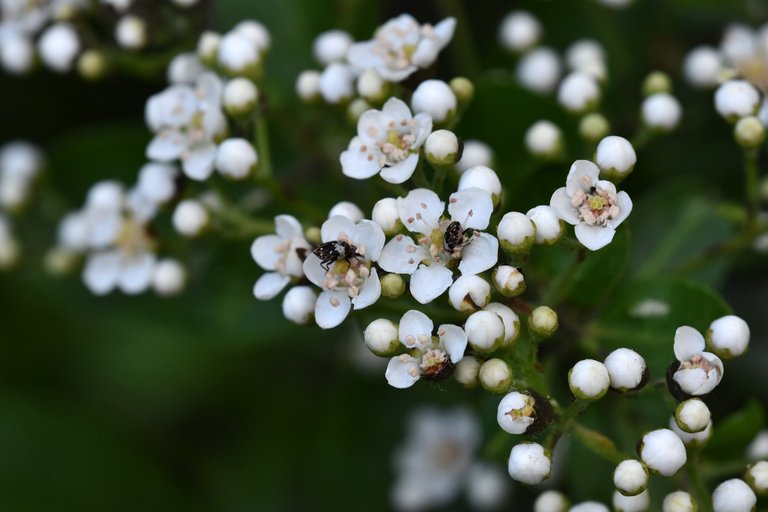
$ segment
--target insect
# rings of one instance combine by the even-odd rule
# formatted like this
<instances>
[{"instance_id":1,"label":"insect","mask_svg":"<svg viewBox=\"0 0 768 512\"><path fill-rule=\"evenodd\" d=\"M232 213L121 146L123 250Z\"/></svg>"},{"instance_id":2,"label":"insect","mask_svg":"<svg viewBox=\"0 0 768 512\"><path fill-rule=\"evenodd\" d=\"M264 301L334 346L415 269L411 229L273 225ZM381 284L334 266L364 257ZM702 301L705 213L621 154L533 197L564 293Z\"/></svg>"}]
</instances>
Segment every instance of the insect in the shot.
<instances>
[{"instance_id":1,"label":"insect","mask_svg":"<svg viewBox=\"0 0 768 512\"><path fill-rule=\"evenodd\" d=\"M313 254L321 260L321 266L325 271L329 271L330 265L339 260L344 260L349 261L350 259L362 257L363 255L357 252L357 247L345 241L330 241L320 245L313 250Z\"/></svg>"},{"instance_id":2,"label":"insect","mask_svg":"<svg viewBox=\"0 0 768 512\"><path fill-rule=\"evenodd\" d=\"M447 253L452 253L468 242L472 236L473 230L468 229L463 231L460 222L456 221L452 221L446 228L444 234L444 248Z\"/></svg>"}]
</instances>

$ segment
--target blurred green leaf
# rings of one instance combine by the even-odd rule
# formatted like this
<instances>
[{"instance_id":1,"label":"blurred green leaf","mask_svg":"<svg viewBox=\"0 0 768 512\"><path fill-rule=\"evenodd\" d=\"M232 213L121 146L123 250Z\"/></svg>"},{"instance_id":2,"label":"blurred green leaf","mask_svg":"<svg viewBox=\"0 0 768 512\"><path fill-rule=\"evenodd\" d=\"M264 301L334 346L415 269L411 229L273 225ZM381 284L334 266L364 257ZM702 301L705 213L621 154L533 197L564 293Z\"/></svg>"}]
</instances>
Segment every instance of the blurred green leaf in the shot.
<instances>
[{"instance_id":1,"label":"blurred green leaf","mask_svg":"<svg viewBox=\"0 0 768 512\"><path fill-rule=\"evenodd\" d=\"M735 459L742 458L747 446L765 425L765 411L763 405L758 401L750 400L743 408L722 419L714 418L714 432L706 448L707 456L724 459Z\"/></svg>"}]
</instances>

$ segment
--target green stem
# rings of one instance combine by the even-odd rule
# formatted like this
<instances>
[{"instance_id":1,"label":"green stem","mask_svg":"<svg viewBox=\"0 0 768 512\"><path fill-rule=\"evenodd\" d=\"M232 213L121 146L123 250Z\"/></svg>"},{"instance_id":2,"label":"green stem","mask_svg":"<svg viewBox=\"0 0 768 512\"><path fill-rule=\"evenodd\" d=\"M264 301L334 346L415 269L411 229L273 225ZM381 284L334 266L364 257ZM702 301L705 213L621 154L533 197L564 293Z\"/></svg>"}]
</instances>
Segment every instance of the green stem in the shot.
<instances>
[{"instance_id":1,"label":"green stem","mask_svg":"<svg viewBox=\"0 0 768 512\"><path fill-rule=\"evenodd\" d=\"M750 246L758 236L768 233L768 225L758 225L752 220L745 230L736 234L728 240L710 248L702 254L688 261L679 267L677 272L681 274L689 274L707 265L728 255L736 253Z\"/></svg>"},{"instance_id":2,"label":"green stem","mask_svg":"<svg viewBox=\"0 0 768 512\"><path fill-rule=\"evenodd\" d=\"M447 167L435 167L435 172L433 178L432 185L432 189L436 194L441 195L443 185L447 172Z\"/></svg>"},{"instance_id":3,"label":"green stem","mask_svg":"<svg viewBox=\"0 0 768 512\"><path fill-rule=\"evenodd\" d=\"M563 433L570 430L572 425L580 414L585 411L591 402L589 401L576 398L562 413L555 423L550 428L550 432L544 443L544 448L548 450L553 450L556 443Z\"/></svg>"},{"instance_id":4,"label":"green stem","mask_svg":"<svg viewBox=\"0 0 768 512\"><path fill-rule=\"evenodd\" d=\"M273 180L273 172L269 142L268 124L265 116L260 114L256 117L254 141L259 155L259 164L256 171L256 178L259 182Z\"/></svg>"},{"instance_id":5,"label":"green stem","mask_svg":"<svg viewBox=\"0 0 768 512\"><path fill-rule=\"evenodd\" d=\"M631 139L631 143L636 151L644 147L654 139L657 132L645 126L641 126Z\"/></svg>"},{"instance_id":6,"label":"green stem","mask_svg":"<svg viewBox=\"0 0 768 512\"><path fill-rule=\"evenodd\" d=\"M757 149L744 149L744 156L745 190L745 195L749 213L749 220L750 226L754 225L760 210L760 189L759 180L758 157L759 153Z\"/></svg>"},{"instance_id":7,"label":"green stem","mask_svg":"<svg viewBox=\"0 0 768 512\"><path fill-rule=\"evenodd\" d=\"M578 251L574 251L573 256L567 267L560 272L551 283L547 290L542 297L541 303L552 307L559 302L566 291L572 280L578 266L582 261L582 254L583 248L580 247Z\"/></svg>"},{"instance_id":8,"label":"green stem","mask_svg":"<svg viewBox=\"0 0 768 512\"><path fill-rule=\"evenodd\" d=\"M698 451L689 457L686 465L686 469L701 512L713 512L713 508L710 497L710 494L699 471L700 457Z\"/></svg>"},{"instance_id":9,"label":"green stem","mask_svg":"<svg viewBox=\"0 0 768 512\"><path fill-rule=\"evenodd\" d=\"M422 188L430 188L430 184L427 178L424 170L423 161L426 158L424 157L418 159L419 160L416 168L411 178L416 186Z\"/></svg>"},{"instance_id":10,"label":"green stem","mask_svg":"<svg viewBox=\"0 0 768 512\"><path fill-rule=\"evenodd\" d=\"M617 449L614 442L609 438L603 434L577 423L573 425L572 432L575 438L580 441L582 445L598 456L612 463L617 464L625 460L633 457L624 453Z\"/></svg>"}]
</instances>

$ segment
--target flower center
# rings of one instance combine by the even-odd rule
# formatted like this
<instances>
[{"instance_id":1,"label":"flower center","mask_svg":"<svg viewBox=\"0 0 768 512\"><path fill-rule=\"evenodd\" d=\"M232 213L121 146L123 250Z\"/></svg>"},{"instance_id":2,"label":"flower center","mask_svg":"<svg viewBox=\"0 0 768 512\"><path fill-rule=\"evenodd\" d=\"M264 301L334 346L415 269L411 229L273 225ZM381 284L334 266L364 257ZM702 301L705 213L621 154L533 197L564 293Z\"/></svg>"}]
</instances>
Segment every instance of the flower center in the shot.
<instances>
[{"instance_id":1,"label":"flower center","mask_svg":"<svg viewBox=\"0 0 768 512\"><path fill-rule=\"evenodd\" d=\"M445 440L438 445L435 450L434 457L435 462L438 467L447 470L456 466L461 459L462 449L461 445L454 440Z\"/></svg>"},{"instance_id":2,"label":"flower center","mask_svg":"<svg viewBox=\"0 0 768 512\"><path fill-rule=\"evenodd\" d=\"M358 295L361 287L370 275L370 271L371 263L359 258L336 260L327 273L324 281L323 288L330 291L332 290L341 291L346 290L351 299ZM358 245L357 250L358 254L365 255L365 245Z\"/></svg>"},{"instance_id":3,"label":"flower center","mask_svg":"<svg viewBox=\"0 0 768 512\"><path fill-rule=\"evenodd\" d=\"M440 348L430 348L422 356L420 366L422 373L422 377L427 380L437 381L442 380L450 376L453 372L454 366L446 352Z\"/></svg>"},{"instance_id":4,"label":"flower center","mask_svg":"<svg viewBox=\"0 0 768 512\"><path fill-rule=\"evenodd\" d=\"M712 364L705 358L700 354L696 354L686 361L682 361L680 365L680 369L701 369L708 373L715 368L719 373L719 368Z\"/></svg>"},{"instance_id":5,"label":"flower center","mask_svg":"<svg viewBox=\"0 0 768 512\"><path fill-rule=\"evenodd\" d=\"M580 189L572 196L571 201L572 205L577 209L580 220L588 225L604 226L612 219L616 218L619 215L620 211L617 201L616 193L598 186L592 186L588 192Z\"/></svg>"},{"instance_id":6,"label":"flower center","mask_svg":"<svg viewBox=\"0 0 768 512\"><path fill-rule=\"evenodd\" d=\"M413 129L415 122L413 119L409 120L403 119L398 122L393 120L388 123L385 138L381 140L377 141L377 145L384 157L383 165L393 165L403 161L409 157L416 138L413 133Z\"/></svg>"},{"instance_id":7,"label":"flower center","mask_svg":"<svg viewBox=\"0 0 768 512\"><path fill-rule=\"evenodd\" d=\"M147 250L151 245L151 238L148 236L145 225L132 219L124 219L116 241L116 245L124 255L131 256Z\"/></svg>"}]
</instances>

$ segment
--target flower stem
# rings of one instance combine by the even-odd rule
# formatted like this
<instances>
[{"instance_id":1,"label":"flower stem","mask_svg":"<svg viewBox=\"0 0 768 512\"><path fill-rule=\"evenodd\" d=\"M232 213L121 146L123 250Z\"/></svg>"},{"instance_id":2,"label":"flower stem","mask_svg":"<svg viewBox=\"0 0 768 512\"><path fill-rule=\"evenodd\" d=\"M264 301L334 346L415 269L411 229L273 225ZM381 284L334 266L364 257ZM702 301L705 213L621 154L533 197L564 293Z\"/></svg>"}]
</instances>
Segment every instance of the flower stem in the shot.
<instances>
[{"instance_id":1,"label":"flower stem","mask_svg":"<svg viewBox=\"0 0 768 512\"><path fill-rule=\"evenodd\" d=\"M713 507L711 502L710 495L704 483L699 470L700 460L700 456L698 452L695 452L688 460L686 464L686 470L693 488L699 507L702 512L713 512Z\"/></svg>"},{"instance_id":2,"label":"flower stem","mask_svg":"<svg viewBox=\"0 0 768 512\"><path fill-rule=\"evenodd\" d=\"M745 190L745 194L749 215L749 225L754 225L760 210L760 200L758 158L759 154L758 149L744 149L744 156Z\"/></svg>"},{"instance_id":3,"label":"flower stem","mask_svg":"<svg viewBox=\"0 0 768 512\"><path fill-rule=\"evenodd\" d=\"M550 428L550 432L543 444L545 449L552 451L558 439L566 432L570 430L578 415L585 411L591 402L589 401L576 398L562 413L554 424Z\"/></svg>"},{"instance_id":4,"label":"flower stem","mask_svg":"<svg viewBox=\"0 0 768 512\"><path fill-rule=\"evenodd\" d=\"M256 179L261 182L267 181L273 179L273 171L269 143L268 123L265 116L261 113L256 117L255 126L254 142L258 151L259 161L256 172Z\"/></svg>"},{"instance_id":5,"label":"flower stem","mask_svg":"<svg viewBox=\"0 0 768 512\"><path fill-rule=\"evenodd\" d=\"M447 172L447 168L441 166L439 167L435 167L435 172L433 178L432 185L432 189L436 194L441 195L443 185Z\"/></svg>"},{"instance_id":6,"label":"flower stem","mask_svg":"<svg viewBox=\"0 0 768 512\"><path fill-rule=\"evenodd\" d=\"M595 454L604 459L615 464L632 457L618 450L613 441L603 434L577 423L573 425L572 433L581 443L584 446Z\"/></svg>"}]
</instances>

